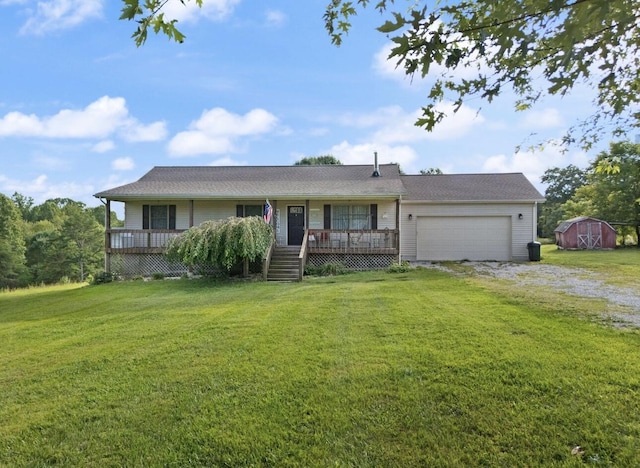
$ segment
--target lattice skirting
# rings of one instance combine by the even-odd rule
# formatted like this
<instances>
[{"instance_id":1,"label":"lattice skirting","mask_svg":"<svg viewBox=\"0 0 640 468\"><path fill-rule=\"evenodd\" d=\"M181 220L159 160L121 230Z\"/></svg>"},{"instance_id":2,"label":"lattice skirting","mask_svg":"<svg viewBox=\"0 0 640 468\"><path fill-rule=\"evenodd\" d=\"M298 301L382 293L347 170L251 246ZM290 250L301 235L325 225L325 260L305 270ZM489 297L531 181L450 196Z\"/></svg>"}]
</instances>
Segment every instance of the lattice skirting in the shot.
<instances>
[{"instance_id":1,"label":"lattice skirting","mask_svg":"<svg viewBox=\"0 0 640 468\"><path fill-rule=\"evenodd\" d=\"M384 269L390 266L397 261L397 255L373 254L362 255L346 254L333 253L331 254L310 254L307 259L308 263L314 266L321 266L327 263L342 263L352 270L361 270Z\"/></svg>"},{"instance_id":2,"label":"lattice skirting","mask_svg":"<svg viewBox=\"0 0 640 468\"><path fill-rule=\"evenodd\" d=\"M166 276L180 276L188 273L188 268L184 265L180 263L169 263L162 255L156 254L112 254L110 259L111 267L111 272L116 275L124 277L145 276L149 276L155 273L160 273Z\"/></svg>"},{"instance_id":3,"label":"lattice skirting","mask_svg":"<svg viewBox=\"0 0 640 468\"><path fill-rule=\"evenodd\" d=\"M128 278L136 276L150 276L156 273L160 273L166 276L181 276L189 272L189 268L178 262L169 262L160 254L112 254L110 259L111 265L111 272L116 275ZM218 273L215 267L208 265L191 267L191 273L198 275L212 275ZM262 262L252 262L250 265L250 273L260 272L262 267ZM230 274L238 274L242 273L242 265L236 265L231 270Z\"/></svg>"}]
</instances>

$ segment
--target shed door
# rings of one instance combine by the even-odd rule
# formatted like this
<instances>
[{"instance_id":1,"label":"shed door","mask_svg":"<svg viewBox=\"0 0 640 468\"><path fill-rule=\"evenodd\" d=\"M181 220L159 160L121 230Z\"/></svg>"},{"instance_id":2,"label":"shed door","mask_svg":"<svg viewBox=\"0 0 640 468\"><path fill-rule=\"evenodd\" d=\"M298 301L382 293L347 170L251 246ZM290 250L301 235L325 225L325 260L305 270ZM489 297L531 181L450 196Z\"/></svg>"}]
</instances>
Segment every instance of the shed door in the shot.
<instances>
[{"instance_id":1,"label":"shed door","mask_svg":"<svg viewBox=\"0 0 640 468\"><path fill-rule=\"evenodd\" d=\"M464 217L417 217L417 260L442 261L479 260L489 260L506 261L511 260L511 217Z\"/></svg>"},{"instance_id":2,"label":"shed door","mask_svg":"<svg viewBox=\"0 0 640 468\"><path fill-rule=\"evenodd\" d=\"M585 222L577 222L577 245L578 249L602 249L602 222Z\"/></svg>"}]
</instances>

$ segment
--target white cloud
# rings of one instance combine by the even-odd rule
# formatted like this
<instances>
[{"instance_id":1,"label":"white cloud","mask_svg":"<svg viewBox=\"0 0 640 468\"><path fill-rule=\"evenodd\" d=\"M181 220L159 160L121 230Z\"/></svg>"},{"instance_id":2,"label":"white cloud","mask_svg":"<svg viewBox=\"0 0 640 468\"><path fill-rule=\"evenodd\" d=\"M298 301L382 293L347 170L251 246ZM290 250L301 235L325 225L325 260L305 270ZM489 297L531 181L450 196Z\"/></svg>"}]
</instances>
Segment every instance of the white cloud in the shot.
<instances>
[{"instance_id":1,"label":"white cloud","mask_svg":"<svg viewBox=\"0 0 640 468\"><path fill-rule=\"evenodd\" d=\"M36 204L40 204L48 199L55 198L69 198L81 201L88 204L94 201L93 197L87 195L94 192L94 186L90 184L84 184L72 182L52 183L49 180L47 175L43 174L31 180L16 180L10 179L0 174L0 187L2 192L8 193L19 192L33 197Z\"/></svg>"},{"instance_id":2,"label":"white cloud","mask_svg":"<svg viewBox=\"0 0 640 468\"><path fill-rule=\"evenodd\" d=\"M189 125L189 130L178 133L169 143L168 148L169 153L174 156L189 156L203 154L219 154L240 151L237 147L237 141L242 137L252 137L273 131L279 120L272 114L262 109L254 109L243 115L233 114L222 108L215 108L202 113L200 118Z\"/></svg>"},{"instance_id":3,"label":"white cloud","mask_svg":"<svg viewBox=\"0 0 640 468\"><path fill-rule=\"evenodd\" d=\"M234 158L227 157L223 157L215 160L209 163L208 166L245 166L249 164L245 161L239 161L232 159Z\"/></svg>"},{"instance_id":4,"label":"white cloud","mask_svg":"<svg viewBox=\"0 0 640 468\"><path fill-rule=\"evenodd\" d=\"M491 156L485 160L482 168L484 172L492 172L503 173L520 172L525 174L530 181L536 185L540 185L540 178L547 169L553 167L565 167L570 164L585 168L588 164L588 158L587 154L581 151L577 151L569 153L562 153L560 148L550 146L540 151L521 152L513 154L509 156L503 154Z\"/></svg>"},{"instance_id":5,"label":"white cloud","mask_svg":"<svg viewBox=\"0 0 640 468\"><path fill-rule=\"evenodd\" d=\"M200 9L194 0L183 3L175 0L166 3L162 9L168 19L176 19L180 22L196 22L201 18L205 18L212 21L222 21L231 15L236 5L240 4L240 0L205 0Z\"/></svg>"},{"instance_id":6,"label":"white cloud","mask_svg":"<svg viewBox=\"0 0 640 468\"><path fill-rule=\"evenodd\" d=\"M131 170L135 168L135 164L132 158L128 157L121 157L123 158L118 158L112 161L111 166L113 170L122 171L127 171Z\"/></svg>"},{"instance_id":7,"label":"white cloud","mask_svg":"<svg viewBox=\"0 0 640 468\"><path fill-rule=\"evenodd\" d=\"M359 165L374 164L374 152L378 152L378 160L379 164L392 163L399 163L403 171L407 172L414 169L414 164L418 158L414 149L406 145L400 146L392 146L372 143L352 144L346 141L344 141L339 144L332 147L324 153L333 155L344 164L357 164Z\"/></svg>"},{"instance_id":8,"label":"white cloud","mask_svg":"<svg viewBox=\"0 0 640 468\"><path fill-rule=\"evenodd\" d=\"M114 149L115 145L113 141L109 140L104 140L97 143L91 147L91 151L93 152L100 153L105 153Z\"/></svg>"},{"instance_id":9,"label":"white cloud","mask_svg":"<svg viewBox=\"0 0 640 468\"><path fill-rule=\"evenodd\" d=\"M270 27L279 27L283 25L287 20L287 16L283 12L276 10L266 10L265 17L266 25Z\"/></svg>"},{"instance_id":10,"label":"white cloud","mask_svg":"<svg viewBox=\"0 0 640 468\"><path fill-rule=\"evenodd\" d=\"M466 134L474 127L483 123L485 119L474 110L464 104L454 114L454 104L446 102L436 105L436 110L445 114L444 119L430 132L421 127L415 125L416 120L421 116L421 111L416 111L411 113L399 114L384 127L376 132L375 139L386 143L396 143L429 140L433 141L454 140Z\"/></svg>"},{"instance_id":11,"label":"white cloud","mask_svg":"<svg viewBox=\"0 0 640 468\"><path fill-rule=\"evenodd\" d=\"M546 109L532 110L525 112L519 126L531 130L536 130L563 127L565 124L564 119L557 108L547 108Z\"/></svg>"},{"instance_id":12,"label":"white cloud","mask_svg":"<svg viewBox=\"0 0 640 468\"><path fill-rule=\"evenodd\" d=\"M102 0L50 0L48 1L39 1L35 10L29 10L29 17L20 30L20 34L44 35L56 31L69 29L79 25L90 19L98 18L102 17L103 11L103 4Z\"/></svg>"},{"instance_id":13,"label":"white cloud","mask_svg":"<svg viewBox=\"0 0 640 468\"><path fill-rule=\"evenodd\" d=\"M135 120L131 120L125 129L123 129L122 135L127 141L134 142L147 142L160 141L166 139L167 135L166 122L157 122L147 125L140 124Z\"/></svg>"},{"instance_id":14,"label":"white cloud","mask_svg":"<svg viewBox=\"0 0 640 468\"><path fill-rule=\"evenodd\" d=\"M372 67L374 71L379 76L403 83L411 83L411 78L406 75L404 68L397 66L397 59L389 59L389 55L393 46L390 42L381 47L379 51L374 54Z\"/></svg>"},{"instance_id":15,"label":"white cloud","mask_svg":"<svg viewBox=\"0 0 640 468\"><path fill-rule=\"evenodd\" d=\"M112 98L108 96L104 96L80 110L63 109L53 116L39 117L33 114L27 115L20 112L10 112L0 119L0 137L70 138L97 138L102 139L119 132L126 138L132 141L151 141L166 138L166 132L164 122L158 122L145 126L130 116L124 98Z\"/></svg>"},{"instance_id":16,"label":"white cloud","mask_svg":"<svg viewBox=\"0 0 640 468\"><path fill-rule=\"evenodd\" d=\"M476 111L465 105L461 106L455 114L453 104L449 102L442 102L436 106L436 110L443 112L447 116L430 132L414 124L421 115L421 111L405 112L400 106L393 106L377 109L371 113L363 114L345 114L337 119L342 125L360 128L369 128L376 129L370 139L384 144L405 143L423 141L433 141L454 140L466 134L475 127L485 122L484 117L478 115Z\"/></svg>"}]
</instances>

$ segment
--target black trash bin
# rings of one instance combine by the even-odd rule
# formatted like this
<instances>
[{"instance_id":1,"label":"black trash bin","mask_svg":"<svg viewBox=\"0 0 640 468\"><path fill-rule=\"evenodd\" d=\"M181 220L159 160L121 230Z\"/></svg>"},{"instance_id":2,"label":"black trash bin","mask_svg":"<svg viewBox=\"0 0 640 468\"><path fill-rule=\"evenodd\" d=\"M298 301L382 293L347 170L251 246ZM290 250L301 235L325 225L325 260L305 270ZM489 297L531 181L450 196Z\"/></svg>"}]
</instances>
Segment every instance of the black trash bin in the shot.
<instances>
[{"instance_id":1,"label":"black trash bin","mask_svg":"<svg viewBox=\"0 0 640 468\"><path fill-rule=\"evenodd\" d=\"M541 244L538 242L535 241L527 243L529 259L531 261L539 261L541 260L541 256L540 252L541 248Z\"/></svg>"}]
</instances>

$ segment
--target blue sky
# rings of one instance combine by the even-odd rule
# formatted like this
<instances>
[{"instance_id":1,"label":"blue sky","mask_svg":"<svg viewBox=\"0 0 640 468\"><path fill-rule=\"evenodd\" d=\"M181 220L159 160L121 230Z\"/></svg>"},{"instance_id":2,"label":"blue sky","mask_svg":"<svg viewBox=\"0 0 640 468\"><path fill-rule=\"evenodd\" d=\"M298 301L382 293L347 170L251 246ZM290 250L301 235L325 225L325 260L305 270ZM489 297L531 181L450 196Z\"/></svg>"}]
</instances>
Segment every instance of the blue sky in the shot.
<instances>
[{"instance_id":1,"label":"blue sky","mask_svg":"<svg viewBox=\"0 0 640 468\"><path fill-rule=\"evenodd\" d=\"M119 20L121 1L89 0L0 0L0 161L0 192L10 196L16 191L34 198L37 204L54 197L69 197L95 207L100 202L91 195L101 190L134 181L155 165L289 165L305 156L332 154L346 164L370 164L376 150L381 163L398 162L407 174L437 166L446 173L522 172L543 192L539 179L545 169L573 164L584 167L601 147L588 154L573 148L565 154L552 147L535 153L515 153L515 147L561 136L576 119L593 111L589 89L579 87L568 99L546 99L529 112L515 113L509 95L489 105L478 100L467 101L457 114L452 114L431 134L413 125L428 91L429 80L409 79L386 60L389 40L374 29L382 20L373 9L354 18L354 27L340 48L332 45L321 20L327 0L307 0L303 2L231 0L205 0L205 9L199 12L170 0L168 14L178 17L187 41L179 45L153 33L143 47L137 49L131 37L136 24Z\"/></svg>"}]
</instances>

